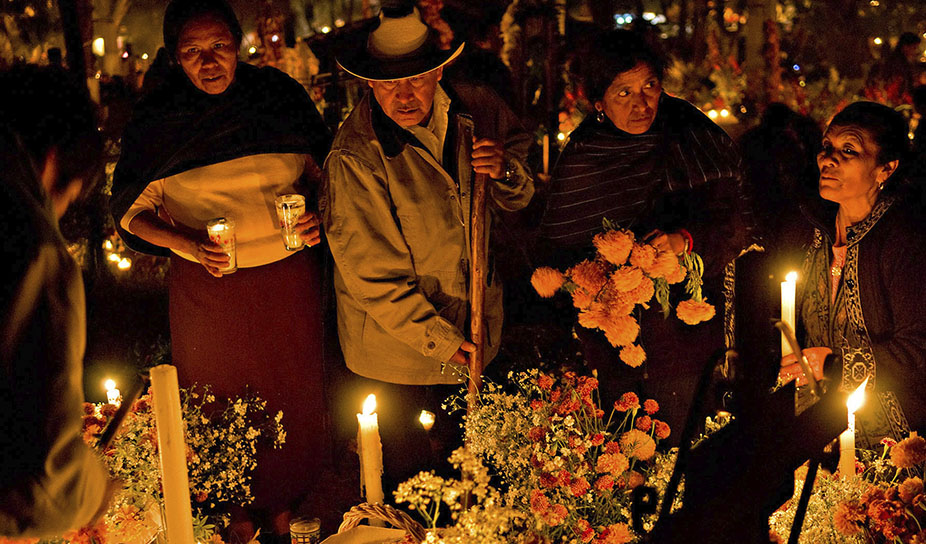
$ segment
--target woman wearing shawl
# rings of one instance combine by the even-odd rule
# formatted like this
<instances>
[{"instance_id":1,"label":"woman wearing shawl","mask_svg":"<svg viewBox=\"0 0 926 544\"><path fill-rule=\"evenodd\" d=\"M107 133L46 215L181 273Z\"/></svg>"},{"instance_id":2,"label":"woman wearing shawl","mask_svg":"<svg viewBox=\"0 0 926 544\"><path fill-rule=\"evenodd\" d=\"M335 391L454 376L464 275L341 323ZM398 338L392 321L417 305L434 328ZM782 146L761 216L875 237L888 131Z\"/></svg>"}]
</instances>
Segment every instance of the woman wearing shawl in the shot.
<instances>
[{"instance_id":1,"label":"woman wearing shawl","mask_svg":"<svg viewBox=\"0 0 926 544\"><path fill-rule=\"evenodd\" d=\"M306 184L327 153L331 135L300 84L273 68L255 68L236 60L242 32L231 8L222 0L175 0L166 8L163 39L175 65L165 82L139 102L124 135L122 155L115 171L112 205L115 221L126 242L135 249L170 256L170 316L173 363L177 366L182 386L209 384L217 396L239 395L247 390L266 399L268 414L282 410L287 437L283 450L260 451L252 488L255 510L270 515L273 532L287 535L289 512L309 489L328 453L323 383L319 235L315 213L307 212L300 225L307 248L297 252L286 251L280 235L274 203L275 195L308 191ZM206 236L205 223L215 217L229 217L237 221L237 273L223 275L219 271L229 260ZM235 538L247 540L253 533L252 520L238 512Z\"/></svg>"},{"instance_id":2,"label":"woman wearing shawl","mask_svg":"<svg viewBox=\"0 0 926 544\"><path fill-rule=\"evenodd\" d=\"M679 253L695 245L705 262L704 295L722 313L722 283L724 267L745 247L745 208L740 201L740 160L729 137L694 106L662 92L663 61L636 34L628 31L612 31L596 42L595 49L582 59L585 91L598 113L587 117L571 135L554 171L540 234L554 251L549 262L563 269L593 255L592 236L602 231L602 219L608 219L660 248ZM721 316L693 328L674 318L664 319L659 308L651 308L640 315L642 347L646 350L646 361L636 369L624 364L602 334L577 327L587 361L597 372L605 404L631 389L658 400L661 414L674 430L670 441L679 437L702 367L725 348Z\"/></svg>"}]
</instances>

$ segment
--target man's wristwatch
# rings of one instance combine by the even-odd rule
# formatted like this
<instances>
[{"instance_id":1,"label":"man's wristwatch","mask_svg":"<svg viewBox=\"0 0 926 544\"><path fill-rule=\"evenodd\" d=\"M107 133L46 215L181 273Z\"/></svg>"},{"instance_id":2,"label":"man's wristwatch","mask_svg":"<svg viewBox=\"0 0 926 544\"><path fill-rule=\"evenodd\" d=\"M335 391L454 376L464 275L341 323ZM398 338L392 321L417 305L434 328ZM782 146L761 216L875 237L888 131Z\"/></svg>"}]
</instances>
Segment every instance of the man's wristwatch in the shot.
<instances>
[{"instance_id":1,"label":"man's wristwatch","mask_svg":"<svg viewBox=\"0 0 926 544\"><path fill-rule=\"evenodd\" d=\"M517 172L517 168L514 163L511 159L506 159L505 166L504 177L496 180L504 185L511 186L515 184L515 176Z\"/></svg>"}]
</instances>

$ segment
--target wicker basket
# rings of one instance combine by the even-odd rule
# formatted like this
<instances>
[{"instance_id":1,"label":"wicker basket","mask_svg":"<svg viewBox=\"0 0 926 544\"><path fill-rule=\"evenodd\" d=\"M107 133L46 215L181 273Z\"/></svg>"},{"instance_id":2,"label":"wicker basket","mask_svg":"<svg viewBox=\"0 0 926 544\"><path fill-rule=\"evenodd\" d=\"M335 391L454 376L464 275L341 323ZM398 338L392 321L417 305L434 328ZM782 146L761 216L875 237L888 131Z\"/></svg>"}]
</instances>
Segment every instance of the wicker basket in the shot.
<instances>
[{"instance_id":1,"label":"wicker basket","mask_svg":"<svg viewBox=\"0 0 926 544\"><path fill-rule=\"evenodd\" d=\"M422 542L426 537L426 531L422 525L413 519L406 513L388 505L363 503L350 509L343 517L343 521L338 530L338 535L358 526L363 519L380 520L387 522L397 529L403 530L414 539L416 543Z\"/></svg>"}]
</instances>

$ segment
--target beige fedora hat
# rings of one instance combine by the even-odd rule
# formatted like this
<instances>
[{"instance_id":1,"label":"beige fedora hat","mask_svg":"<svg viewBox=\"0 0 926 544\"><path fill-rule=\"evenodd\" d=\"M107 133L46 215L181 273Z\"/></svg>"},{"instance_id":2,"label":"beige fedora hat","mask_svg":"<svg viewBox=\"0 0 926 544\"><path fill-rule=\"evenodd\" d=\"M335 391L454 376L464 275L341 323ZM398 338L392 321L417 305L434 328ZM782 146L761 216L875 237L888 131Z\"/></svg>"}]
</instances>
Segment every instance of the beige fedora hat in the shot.
<instances>
[{"instance_id":1,"label":"beige fedora hat","mask_svg":"<svg viewBox=\"0 0 926 544\"><path fill-rule=\"evenodd\" d=\"M456 48L441 50L438 46L437 33L422 21L417 8L410 5L400 8L384 8L380 15L380 22L367 36L365 40L357 40L363 45L343 52L337 56L337 62L345 71L359 78L375 81L383 81L410 78L432 71L450 62L462 52L465 44L461 43Z\"/></svg>"}]
</instances>

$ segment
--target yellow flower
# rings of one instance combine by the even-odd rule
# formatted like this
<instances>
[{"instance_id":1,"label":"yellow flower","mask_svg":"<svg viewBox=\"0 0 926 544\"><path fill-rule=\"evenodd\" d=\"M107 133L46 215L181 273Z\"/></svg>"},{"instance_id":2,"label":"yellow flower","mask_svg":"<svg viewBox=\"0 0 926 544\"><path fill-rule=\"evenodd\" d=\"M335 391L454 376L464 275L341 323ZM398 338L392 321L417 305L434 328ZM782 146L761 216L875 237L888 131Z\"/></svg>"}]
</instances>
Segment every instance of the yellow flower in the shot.
<instances>
[{"instance_id":1,"label":"yellow flower","mask_svg":"<svg viewBox=\"0 0 926 544\"><path fill-rule=\"evenodd\" d=\"M611 274L610 281L614 289L621 292L628 292L633 290L643 281L643 270L632 266L622 266L616 270Z\"/></svg>"},{"instance_id":2,"label":"yellow flower","mask_svg":"<svg viewBox=\"0 0 926 544\"><path fill-rule=\"evenodd\" d=\"M714 317L715 313L715 309L711 304L707 303L706 299L699 302L690 299L680 302L677 307L676 311L678 318L688 325L695 325L701 322L707 321Z\"/></svg>"},{"instance_id":3,"label":"yellow flower","mask_svg":"<svg viewBox=\"0 0 926 544\"><path fill-rule=\"evenodd\" d=\"M630 254L633 247L634 237L632 233L628 231L609 230L605 232L597 234L593 239L593 243L598 251L604 259L613 264L619 266L624 264Z\"/></svg>"},{"instance_id":4,"label":"yellow flower","mask_svg":"<svg viewBox=\"0 0 926 544\"><path fill-rule=\"evenodd\" d=\"M560 289L565 281L565 276L559 271L549 267L540 267L535 270L531 278L531 284L540 296L544 298L550 298Z\"/></svg>"},{"instance_id":5,"label":"yellow flower","mask_svg":"<svg viewBox=\"0 0 926 544\"><path fill-rule=\"evenodd\" d=\"M891 448L890 453L891 460L894 465L899 468L911 468L926 461L926 441L914 431L910 433L909 437L899 442Z\"/></svg>"},{"instance_id":6,"label":"yellow flower","mask_svg":"<svg viewBox=\"0 0 926 544\"><path fill-rule=\"evenodd\" d=\"M586 260L579 263L567 270L566 275L577 285L590 293L595 294L607 283L608 279L604 264L599 262Z\"/></svg>"},{"instance_id":7,"label":"yellow flower","mask_svg":"<svg viewBox=\"0 0 926 544\"><path fill-rule=\"evenodd\" d=\"M629 457L633 457L640 460L648 460L655 454L655 442L649 435L636 429L631 429L621 436L620 441L621 451Z\"/></svg>"},{"instance_id":8,"label":"yellow flower","mask_svg":"<svg viewBox=\"0 0 926 544\"><path fill-rule=\"evenodd\" d=\"M636 304L646 304L652 299L655 292L654 283L650 278L644 277L638 286L627 294L628 298Z\"/></svg>"},{"instance_id":9,"label":"yellow flower","mask_svg":"<svg viewBox=\"0 0 926 544\"><path fill-rule=\"evenodd\" d=\"M671 275L676 273L681 268L679 264L678 257L671 251L658 251L657 255L651 267L646 271L649 276L656 278L667 278Z\"/></svg>"},{"instance_id":10,"label":"yellow flower","mask_svg":"<svg viewBox=\"0 0 926 544\"><path fill-rule=\"evenodd\" d=\"M608 340L613 347L622 346L626 346L632 343L638 336L640 329L639 325L635 319L631 316L612 316L599 326L604 332Z\"/></svg>"},{"instance_id":11,"label":"yellow flower","mask_svg":"<svg viewBox=\"0 0 926 544\"><path fill-rule=\"evenodd\" d=\"M656 257L656 249L652 246L648 244L634 244L630 257L630 262L632 265L647 271L653 264Z\"/></svg>"},{"instance_id":12,"label":"yellow flower","mask_svg":"<svg viewBox=\"0 0 926 544\"><path fill-rule=\"evenodd\" d=\"M646 360L646 356L645 352L641 346L633 344L624 347L620 352L620 359L629 366L635 368L640 366Z\"/></svg>"}]
</instances>

